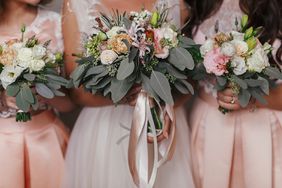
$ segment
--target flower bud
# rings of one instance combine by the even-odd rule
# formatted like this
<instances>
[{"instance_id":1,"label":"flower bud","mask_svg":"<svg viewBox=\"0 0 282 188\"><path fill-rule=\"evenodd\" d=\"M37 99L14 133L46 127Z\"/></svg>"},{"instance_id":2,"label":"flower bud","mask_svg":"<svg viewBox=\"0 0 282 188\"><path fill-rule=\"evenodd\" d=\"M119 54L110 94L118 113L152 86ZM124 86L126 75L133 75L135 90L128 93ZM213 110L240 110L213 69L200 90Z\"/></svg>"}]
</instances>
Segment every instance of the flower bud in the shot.
<instances>
[{"instance_id":1,"label":"flower bud","mask_svg":"<svg viewBox=\"0 0 282 188\"><path fill-rule=\"evenodd\" d=\"M253 50L256 46L257 45L257 41L255 37L253 37L249 38L246 42L248 45L248 47L249 51Z\"/></svg>"},{"instance_id":2,"label":"flower bud","mask_svg":"<svg viewBox=\"0 0 282 188\"><path fill-rule=\"evenodd\" d=\"M108 40L106 39L108 38L107 35L105 33L100 31L97 36L98 36L98 38L102 41Z\"/></svg>"},{"instance_id":3,"label":"flower bud","mask_svg":"<svg viewBox=\"0 0 282 188\"><path fill-rule=\"evenodd\" d=\"M57 62L62 62L63 60L63 54L58 52L58 53L55 54L56 63Z\"/></svg>"},{"instance_id":4,"label":"flower bud","mask_svg":"<svg viewBox=\"0 0 282 188\"><path fill-rule=\"evenodd\" d=\"M248 15L243 15L241 21L241 25L242 29L245 28L248 22Z\"/></svg>"},{"instance_id":5,"label":"flower bud","mask_svg":"<svg viewBox=\"0 0 282 188\"><path fill-rule=\"evenodd\" d=\"M159 18L159 14L156 10L152 15L150 23L153 27L157 27L158 22Z\"/></svg>"},{"instance_id":6,"label":"flower bud","mask_svg":"<svg viewBox=\"0 0 282 188\"><path fill-rule=\"evenodd\" d=\"M244 40L247 40L253 36L253 27L250 27L250 28L246 30L244 37Z\"/></svg>"}]
</instances>

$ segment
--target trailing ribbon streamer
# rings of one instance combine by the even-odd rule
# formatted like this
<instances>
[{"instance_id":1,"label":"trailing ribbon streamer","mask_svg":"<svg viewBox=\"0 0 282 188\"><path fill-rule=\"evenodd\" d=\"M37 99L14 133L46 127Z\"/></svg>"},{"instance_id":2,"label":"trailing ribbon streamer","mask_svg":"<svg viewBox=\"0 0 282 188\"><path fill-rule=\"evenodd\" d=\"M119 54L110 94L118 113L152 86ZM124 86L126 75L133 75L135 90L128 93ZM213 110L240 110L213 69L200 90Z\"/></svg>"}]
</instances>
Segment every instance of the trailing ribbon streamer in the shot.
<instances>
[{"instance_id":1,"label":"trailing ribbon streamer","mask_svg":"<svg viewBox=\"0 0 282 188\"><path fill-rule=\"evenodd\" d=\"M166 162L172 158L175 148L175 127L176 123L174 110L172 106L166 104L164 111L162 109L159 103L157 103L161 111L162 120L164 121L165 114L167 114L171 121L171 126L170 133L168 139L163 141L160 143L157 142L157 136L156 129L153 118L150 108L150 101L152 99L145 91L141 91L138 96L136 105L134 110L131 130L130 135L128 153L128 159L130 171L135 184L140 188L153 188L157 175L158 168ZM150 124L152 131L154 150L154 158L151 175L149 179L148 154L148 148L147 137L148 123Z\"/></svg>"}]
</instances>

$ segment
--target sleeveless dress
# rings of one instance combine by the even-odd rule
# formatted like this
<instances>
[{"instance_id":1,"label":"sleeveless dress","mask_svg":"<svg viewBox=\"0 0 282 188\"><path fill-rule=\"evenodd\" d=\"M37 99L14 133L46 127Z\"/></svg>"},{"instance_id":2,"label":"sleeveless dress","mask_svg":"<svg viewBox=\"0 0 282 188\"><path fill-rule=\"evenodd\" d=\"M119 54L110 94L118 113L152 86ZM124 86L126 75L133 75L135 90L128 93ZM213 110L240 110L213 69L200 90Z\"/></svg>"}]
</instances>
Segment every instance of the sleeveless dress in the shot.
<instances>
[{"instance_id":1,"label":"sleeveless dress","mask_svg":"<svg viewBox=\"0 0 282 188\"><path fill-rule=\"evenodd\" d=\"M130 172L127 159L129 140L129 133L132 120L133 108L127 105L118 105L120 106L92 107L85 107L82 111L77 121L71 136L66 158L66 177L64 181L64 188L135 188ZM159 169L156 182L154 188L194 188L190 160L189 140L190 136L185 113L180 107L177 111L177 117L176 150L172 160L168 162ZM85 33L91 29L95 21L93 14L98 13L93 7L100 2L94 1L79 1L73 0L70 8L75 11L81 32ZM177 24L180 24L180 15L178 7L175 15L178 21ZM177 0L172 3L176 4ZM151 146L149 150L152 152Z\"/></svg>"},{"instance_id":2,"label":"sleeveless dress","mask_svg":"<svg viewBox=\"0 0 282 188\"><path fill-rule=\"evenodd\" d=\"M218 111L218 105L216 99L216 93L210 81L200 82L200 90L199 95L196 99L189 115L189 123L192 128L192 149L195 183L197 188L278 188L282 187L282 112L263 108L258 109L253 112L247 109L234 112L224 115ZM218 30L225 32L234 29L234 25L236 17L240 20L242 13L239 6L239 0L224 0L220 10L213 16L202 23L194 38L197 43L204 43L205 36L210 37L215 34L215 25L218 21Z\"/></svg>"},{"instance_id":3,"label":"sleeveless dress","mask_svg":"<svg viewBox=\"0 0 282 188\"><path fill-rule=\"evenodd\" d=\"M24 123L16 122L14 117L16 112L15 110L11 109L9 110L0 112L0 188L60 188L64 170L64 153L67 145L68 135L64 128L63 124L50 109L33 116L31 121ZM39 8L36 19L27 28L26 35L31 36L35 35L44 42L51 39L50 48L56 51L58 50L63 51L63 45L61 31L60 16L56 13L44 10ZM1 35L0 40L1 43L12 39L17 39L22 35L19 33L8 36Z\"/></svg>"}]
</instances>

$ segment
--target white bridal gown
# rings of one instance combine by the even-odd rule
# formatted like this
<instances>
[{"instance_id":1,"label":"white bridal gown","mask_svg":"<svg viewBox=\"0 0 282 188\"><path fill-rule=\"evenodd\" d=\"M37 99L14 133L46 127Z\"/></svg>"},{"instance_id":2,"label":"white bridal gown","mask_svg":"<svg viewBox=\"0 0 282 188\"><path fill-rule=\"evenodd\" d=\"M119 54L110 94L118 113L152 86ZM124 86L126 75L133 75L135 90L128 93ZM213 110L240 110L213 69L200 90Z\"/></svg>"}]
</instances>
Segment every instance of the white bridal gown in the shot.
<instances>
[{"instance_id":1,"label":"white bridal gown","mask_svg":"<svg viewBox=\"0 0 282 188\"><path fill-rule=\"evenodd\" d=\"M128 154L129 131L131 124L133 112L133 108L126 105L119 106L95 107L85 107L82 111L77 121L70 140L66 158L66 175L64 188L135 188L129 169L127 158ZM157 179L154 188L194 188L194 184L192 179L190 157L190 134L183 108L179 108L176 112L177 116L176 149L173 159L159 169ZM82 34L90 34L92 26L95 24L95 16L99 13L94 9L99 2L87 0L72 0L70 6L76 15L80 30ZM180 11L179 6L174 6L180 3L176 0L167 0L166 2L170 7L174 7L172 13L176 24L180 26Z\"/></svg>"}]
</instances>

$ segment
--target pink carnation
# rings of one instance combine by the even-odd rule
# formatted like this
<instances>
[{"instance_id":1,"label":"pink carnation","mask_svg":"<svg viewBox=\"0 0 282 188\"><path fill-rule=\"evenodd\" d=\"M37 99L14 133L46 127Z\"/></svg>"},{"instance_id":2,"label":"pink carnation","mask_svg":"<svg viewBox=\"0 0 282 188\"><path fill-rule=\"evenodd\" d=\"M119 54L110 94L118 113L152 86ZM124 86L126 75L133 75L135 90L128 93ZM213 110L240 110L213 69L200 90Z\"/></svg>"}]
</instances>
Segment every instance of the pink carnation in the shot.
<instances>
[{"instance_id":1,"label":"pink carnation","mask_svg":"<svg viewBox=\"0 0 282 188\"><path fill-rule=\"evenodd\" d=\"M220 76L227 72L226 66L230 59L230 58L224 55L220 52L220 48L217 48L210 51L205 55L203 64L204 64L205 67L207 72L210 73L212 73L218 76Z\"/></svg>"}]
</instances>

